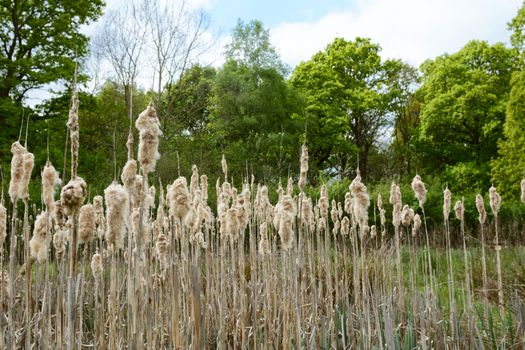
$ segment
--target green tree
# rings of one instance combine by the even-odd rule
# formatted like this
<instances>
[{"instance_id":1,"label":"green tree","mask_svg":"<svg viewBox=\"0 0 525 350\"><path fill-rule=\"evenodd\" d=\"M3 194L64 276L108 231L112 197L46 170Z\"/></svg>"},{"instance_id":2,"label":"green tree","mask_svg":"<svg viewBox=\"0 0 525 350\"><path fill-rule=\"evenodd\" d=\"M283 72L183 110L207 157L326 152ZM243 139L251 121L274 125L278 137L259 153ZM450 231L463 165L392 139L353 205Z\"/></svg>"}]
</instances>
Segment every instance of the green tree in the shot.
<instances>
[{"instance_id":1,"label":"green tree","mask_svg":"<svg viewBox=\"0 0 525 350\"><path fill-rule=\"evenodd\" d=\"M525 58L525 1L518 11L515 17L509 22L508 27L512 32L510 40L513 47L517 49L522 58L521 64Z\"/></svg>"},{"instance_id":2,"label":"green tree","mask_svg":"<svg viewBox=\"0 0 525 350\"><path fill-rule=\"evenodd\" d=\"M48 1L39 0L29 1L2 0L0 6L0 157L5 160L9 155L9 145L17 135L23 100L28 91L48 83L56 82L61 79L71 80L74 72L74 62L76 57L83 57L87 52L88 37L80 33L80 27L98 18L102 14L103 0L86 0L70 1L66 0Z\"/></svg>"},{"instance_id":3,"label":"green tree","mask_svg":"<svg viewBox=\"0 0 525 350\"><path fill-rule=\"evenodd\" d=\"M300 101L296 93L287 83L282 75L275 68L255 68L230 60L219 70L214 90L210 120L210 130L214 136L219 150L223 150L232 166L232 173L245 174L247 164L249 172L254 174L259 178L264 177L268 179L275 175L287 177L290 164L297 163L299 145L297 139L297 123L292 117L301 111Z\"/></svg>"},{"instance_id":4,"label":"green tree","mask_svg":"<svg viewBox=\"0 0 525 350\"><path fill-rule=\"evenodd\" d=\"M355 167L358 160L362 175L367 175L369 154L376 145L379 137L393 123L393 116L410 87L415 81L414 70L398 60L382 60L380 56L380 46L373 43L368 39L360 38L350 41L337 37L325 50L317 53L309 61L301 63L292 73L291 82L305 95L306 105L307 140L315 167L319 169L335 169L340 176L349 176Z\"/></svg>"},{"instance_id":5,"label":"green tree","mask_svg":"<svg viewBox=\"0 0 525 350\"><path fill-rule=\"evenodd\" d=\"M445 170L445 180L458 187L485 188L490 184L490 176L489 161L497 156L497 142L502 135L503 124L505 117L505 108L510 88L509 82L516 65L516 57L514 51L499 43L491 45L483 41L471 41L458 52L450 55L446 54L423 64L421 68L423 73L421 91L422 99L420 132L417 143L417 151L422 163L429 171L438 172Z\"/></svg>"},{"instance_id":6,"label":"green tree","mask_svg":"<svg viewBox=\"0 0 525 350\"><path fill-rule=\"evenodd\" d=\"M284 74L287 72L288 68L281 60L275 49L271 44L269 30L264 28L263 24L260 20L255 20L245 23L239 18L237 24L232 33L232 41L226 47L225 56L227 60L235 61L240 64L248 66L250 68L273 68Z\"/></svg>"},{"instance_id":7,"label":"green tree","mask_svg":"<svg viewBox=\"0 0 525 350\"><path fill-rule=\"evenodd\" d=\"M502 193L510 198L518 198L520 188L519 184L525 173L525 134L523 130L525 123L525 71L515 72L512 78L510 97L507 104L506 117L504 128L504 139L499 142L499 152L500 158L495 159L492 163L492 171L493 179Z\"/></svg>"}]
</instances>

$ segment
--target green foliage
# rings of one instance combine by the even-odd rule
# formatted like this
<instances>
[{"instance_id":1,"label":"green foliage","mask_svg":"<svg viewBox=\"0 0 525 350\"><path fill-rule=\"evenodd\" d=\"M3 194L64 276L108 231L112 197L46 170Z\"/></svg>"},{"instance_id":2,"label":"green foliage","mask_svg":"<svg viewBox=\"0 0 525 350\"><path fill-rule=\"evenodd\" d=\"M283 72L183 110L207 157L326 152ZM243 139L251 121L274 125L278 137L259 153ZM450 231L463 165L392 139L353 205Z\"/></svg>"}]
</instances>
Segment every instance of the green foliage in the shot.
<instances>
[{"instance_id":1,"label":"green foliage","mask_svg":"<svg viewBox=\"0 0 525 350\"><path fill-rule=\"evenodd\" d=\"M327 168L336 170L337 174L344 176L349 174L356 166L357 158L363 175L367 172L368 155L382 131L392 123L391 114L399 107L397 103L407 91L411 76L409 67L398 60L382 60L379 54L380 47L368 39L358 38L354 41L337 38L322 51L314 55L311 60L299 64L292 74L291 81L305 96L306 106L307 141L310 149L312 162L317 169Z\"/></svg>"},{"instance_id":2,"label":"green foliage","mask_svg":"<svg viewBox=\"0 0 525 350\"><path fill-rule=\"evenodd\" d=\"M423 166L430 171L442 171L445 166L459 166L459 169L470 169L482 167L497 155L497 141L502 135L502 128L505 117L505 107L510 88L509 82L516 65L516 54L502 44L489 45L487 42L471 41L457 53L450 55L443 55L422 65L423 76L421 90L423 101L420 117L421 121L419 138L415 143ZM489 176L485 171L482 182L486 188L489 184ZM450 173L458 174L457 170Z\"/></svg>"},{"instance_id":3,"label":"green foliage","mask_svg":"<svg viewBox=\"0 0 525 350\"><path fill-rule=\"evenodd\" d=\"M492 162L492 172L493 178L498 187L506 198L518 198L520 190L520 182L525 174L525 134L523 129L525 125L525 71L521 71L514 74L511 83L512 87L507 105L506 116L504 127L504 139L499 142L499 151L500 157L496 159Z\"/></svg>"},{"instance_id":4,"label":"green foliage","mask_svg":"<svg viewBox=\"0 0 525 350\"><path fill-rule=\"evenodd\" d=\"M277 176L287 176L291 166L298 169L299 143L297 137L297 124L293 116L302 112L300 100L296 93L287 83L279 72L273 68L254 68L235 61L228 61L218 72L213 92L209 129L217 145L217 149L223 151L232 169L231 173L246 174L246 170L259 179L263 178L267 179Z\"/></svg>"},{"instance_id":5,"label":"green foliage","mask_svg":"<svg viewBox=\"0 0 525 350\"><path fill-rule=\"evenodd\" d=\"M271 44L269 30L264 28L263 24L260 20L255 20L245 23L239 18L237 24L232 33L232 42L226 46L225 56L226 60L235 61L252 69L259 68L274 68L282 74L285 74L288 68L281 60L275 49Z\"/></svg>"},{"instance_id":6,"label":"green foliage","mask_svg":"<svg viewBox=\"0 0 525 350\"><path fill-rule=\"evenodd\" d=\"M120 171L127 159L127 155L125 146L129 129L129 120L126 114L125 98L123 88L114 83L108 81L97 94L79 93L80 106L79 111L80 143L78 174L86 180L91 196L102 193L105 187L111 183L115 173L120 179ZM49 100L38 108L38 114L34 115L30 124L28 147L35 155L35 167L33 173L32 190L31 195L34 201L39 197L41 184L40 173L48 156L46 145L49 137L49 158L66 182L70 175L70 165L64 169L64 149L66 141L66 124L70 103L71 95L69 91L64 94ZM146 95L140 91L136 91L134 97L134 111L139 112L147 105ZM115 136L115 150L116 162L115 167L113 162L114 146L113 137ZM67 160L69 164L70 156L68 145L67 153ZM135 140L139 139L136 134Z\"/></svg>"},{"instance_id":7,"label":"green foliage","mask_svg":"<svg viewBox=\"0 0 525 350\"><path fill-rule=\"evenodd\" d=\"M508 27L512 32L510 40L514 48L517 49L522 58L525 58L525 1L518 11L516 15L511 21L508 25ZM521 62L523 65L523 60Z\"/></svg>"},{"instance_id":8,"label":"green foliage","mask_svg":"<svg viewBox=\"0 0 525 350\"><path fill-rule=\"evenodd\" d=\"M32 88L61 79L71 80L75 58L84 56L87 52L88 37L80 32L80 27L96 19L102 14L103 0L57 1L19 1L3 0L0 8L0 42L3 49L0 52L0 71L2 75L0 85L0 97L5 98L12 94L16 97L23 97L26 91Z\"/></svg>"}]
</instances>

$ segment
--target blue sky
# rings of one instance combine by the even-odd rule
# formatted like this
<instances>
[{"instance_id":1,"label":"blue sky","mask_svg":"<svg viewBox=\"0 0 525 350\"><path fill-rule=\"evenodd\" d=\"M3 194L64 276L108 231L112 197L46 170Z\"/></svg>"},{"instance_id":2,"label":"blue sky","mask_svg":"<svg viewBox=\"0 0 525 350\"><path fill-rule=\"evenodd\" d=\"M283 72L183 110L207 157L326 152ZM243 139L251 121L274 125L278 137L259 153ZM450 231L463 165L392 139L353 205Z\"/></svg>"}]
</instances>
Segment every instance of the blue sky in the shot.
<instances>
[{"instance_id":1,"label":"blue sky","mask_svg":"<svg viewBox=\"0 0 525 350\"><path fill-rule=\"evenodd\" d=\"M204 62L219 66L222 62L222 46L228 42L231 31L239 18L246 22L252 19L260 19L270 31L272 42L286 63L293 67L301 61L308 59L338 36L351 40L358 36L370 38L382 47L382 56L389 58L399 58L418 67L424 60L446 53L452 53L459 50L471 39L486 40L492 43L500 41L508 43L509 34L507 24L515 15L518 9L522 4L522 0L325 0L283 0L253 1L231 0L189 0L196 6L200 6L208 12L211 18L213 35L217 36L217 47L204 58Z\"/></svg>"},{"instance_id":2,"label":"blue sky","mask_svg":"<svg viewBox=\"0 0 525 350\"><path fill-rule=\"evenodd\" d=\"M327 13L353 9L353 2L348 0L281 0L253 1L231 0L211 0L207 6L207 10L211 13L213 24L215 28L221 28L228 31L236 24L238 18L248 21L252 19L260 19L267 27L274 27L284 22L313 21L317 20Z\"/></svg>"}]
</instances>

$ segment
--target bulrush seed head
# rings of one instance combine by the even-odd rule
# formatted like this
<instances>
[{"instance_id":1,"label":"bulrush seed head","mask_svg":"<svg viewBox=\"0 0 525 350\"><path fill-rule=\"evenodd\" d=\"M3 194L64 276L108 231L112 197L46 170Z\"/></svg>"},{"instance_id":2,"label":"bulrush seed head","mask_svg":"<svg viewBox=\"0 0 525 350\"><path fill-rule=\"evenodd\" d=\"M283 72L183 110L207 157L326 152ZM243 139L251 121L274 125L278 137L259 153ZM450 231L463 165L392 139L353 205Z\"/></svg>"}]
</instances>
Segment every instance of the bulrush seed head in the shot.
<instances>
[{"instance_id":1,"label":"bulrush seed head","mask_svg":"<svg viewBox=\"0 0 525 350\"><path fill-rule=\"evenodd\" d=\"M62 188L61 195L61 203L63 208L66 215L71 216L75 215L79 210L83 203L86 195L86 190L87 186L85 182L82 178L77 176L76 178L70 180L67 185Z\"/></svg>"},{"instance_id":2,"label":"bulrush seed head","mask_svg":"<svg viewBox=\"0 0 525 350\"><path fill-rule=\"evenodd\" d=\"M445 221L446 220L448 220L450 213L451 203L451 199L452 195L450 191L447 186L444 191L443 213Z\"/></svg>"},{"instance_id":3,"label":"bulrush seed head","mask_svg":"<svg viewBox=\"0 0 525 350\"><path fill-rule=\"evenodd\" d=\"M106 240L111 248L121 248L123 244L123 239L125 234L127 219L129 215L129 198L127 193L122 185L121 185L114 182L105 189L104 193L106 205Z\"/></svg>"},{"instance_id":4,"label":"bulrush seed head","mask_svg":"<svg viewBox=\"0 0 525 350\"><path fill-rule=\"evenodd\" d=\"M162 134L156 112L153 106L149 105L139 116L134 124L139 131L138 162L140 162L143 174L146 175L154 170L157 162L160 157L158 150L159 138Z\"/></svg>"},{"instance_id":5,"label":"bulrush seed head","mask_svg":"<svg viewBox=\"0 0 525 350\"><path fill-rule=\"evenodd\" d=\"M498 215L501 203L501 197L494 186L491 186L489 190L489 196L490 206L492 210L494 216L497 217Z\"/></svg>"},{"instance_id":6,"label":"bulrush seed head","mask_svg":"<svg viewBox=\"0 0 525 350\"><path fill-rule=\"evenodd\" d=\"M411 184L413 190L415 194L415 196L418 200L419 201L419 205L422 209L426 199L426 195L427 191L425 185L422 181L420 176L416 175L413 180Z\"/></svg>"},{"instance_id":7,"label":"bulrush seed head","mask_svg":"<svg viewBox=\"0 0 525 350\"><path fill-rule=\"evenodd\" d=\"M9 195L12 203L16 203L17 200L22 198L22 184L24 176L25 171L24 166L24 154L28 151L17 141L12 144L11 149L13 156L11 160L11 177L9 187Z\"/></svg>"},{"instance_id":8,"label":"bulrush seed head","mask_svg":"<svg viewBox=\"0 0 525 350\"><path fill-rule=\"evenodd\" d=\"M476 197L476 207L478 211L479 215L479 223L483 225L486 221L486 211L484 205L484 200L481 194L477 194Z\"/></svg>"},{"instance_id":9,"label":"bulrush seed head","mask_svg":"<svg viewBox=\"0 0 525 350\"><path fill-rule=\"evenodd\" d=\"M4 205L0 201L0 250L3 245L4 242L7 235L7 211Z\"/></svg>"},{"instance_id":10,"label":"bulrush seed head","mask_svg":"<svg viewBox=\"0 0 525 350\"><path fill-rule=\"evenodd\" d=\"M454 209L456 218L461 221L464 221L464 206L462 201L458 200L455 204Z\"/></svg>"},{"instance_id":11,"label":"bulrush seed head","mask_svg":"<svg viewBox=\"0 0 525 350\"><path fill-rule=\"evenodd\" d=\"M54 197L55 193L55 187L60 185L61 181L58 173L50 161L47 161L45 166L41 173L42 181L42 200L46 208L46 211L52 215L54 215L55 211L55 201Z\"/></svg>"},{"instance_id":12,"label":"bulrush seed head","mask_svg":"<svg viewBox=\"0 0 525 350\"><path fill-rule=\"evenodd\" d=\"M85 204L80 208L79 219L79 241L82 243L86 243L92 240L94 235L95 227L95 212L94 208L92 204Z\"/></svg>"},{"instance_id":13,"label":"bulrush seed head","mask_svg":"<svg viewBox=\"0 0 525 350\"><path fill-rule=\"evenodd\" d=\"M187 185L186 178L182 177L177 178L168 191L168 195L169 211L171 215L177 218L182 222L185 218L188 213L189 213L191 202L190 194L188 190Z\"/></svg>"},{"instance_id":14,"label":"bulrush seed head","mask_svg":"<svg viewBox=\"0 0 525 350\"><path fill-rule=\"evenodd\" d=\"M99 281L102 279L103 273L103 263L101 254L99 254L97 249L97 252L92 256L91 263L91 269L94 279Z\"/></svg>"},{"instance_id":15,"label":"bulrush seed head","mask_svg":"<svg viewBox=\"0 0 525 350\"><path fill-rule=\"evenodd\" d=\"M421 218L419 214L415 214L413 219L412 236L416 236L420 228L422 223Z\"/></svg>"}]
</instances>

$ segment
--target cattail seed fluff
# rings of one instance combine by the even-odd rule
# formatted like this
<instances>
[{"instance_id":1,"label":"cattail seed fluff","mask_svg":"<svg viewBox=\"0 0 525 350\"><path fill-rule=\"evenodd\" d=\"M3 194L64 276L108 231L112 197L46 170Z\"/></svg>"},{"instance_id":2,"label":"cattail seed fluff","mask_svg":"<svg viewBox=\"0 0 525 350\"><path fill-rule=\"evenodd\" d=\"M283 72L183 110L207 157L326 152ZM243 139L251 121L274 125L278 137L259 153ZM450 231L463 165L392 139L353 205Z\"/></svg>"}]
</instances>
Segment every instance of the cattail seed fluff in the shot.
<instances>
[{"instance_id":1,"label":"cattail seed fluff","mask_svg":"<svg viewBox=\"0 0 525 350\"><path fill-rule=\"evenodd\" d=\"M478 211L479 215L479 223L483 225L486 221L486 211L485 209L483 197L482 198L481 194L477 194L476 197L476 207Z\"/></svg>"},{"instance_id":2,"label":"cattail seed fluff","mask_svg":"<svg viewBox=\"0 0 525 350\"><path fill-rule=\"evenodd\" d=\"M464 206L462 201L458 200L455 204L454 209L456 218L461 221L464 221Z\"/></svg>"},{"instance_id":3,"label":"cattail seed fluff","mask_svg":"<svg viewBox=\"0 0 525 350\"><path fill-rule=\"evenodd\" d=\"M401 211L402 201L400 189L398 185L394 182L392 182L390 194L390 202L393 206L392 221L394 227L399 227L401 218Z\"/></svg>"},{"instance_id":4,"label":"cattail seed fluff","mask_svg":"<svg viewBox=\"0 0 525 350\"><path fill-rule=\"evenodd\" d=\"M301 148L300 169L300 173L299 178L298 185L301 191L304 191L304 188L306 184L306 181L308 169L308 151L307 146L303 144Z\"/></svg>"},{"instance_id":5,"label":"cattail seed fluff","mask_svg":"<svg viewBox=\"0 0 525 350\"><path fill-rule=\"evenodd\" d=\"M494 216L497 217L498 215L501 203L501 197L494 186L491 186L489 190L489 198L490 206L492 210Z\"/></svg>"},{"instance_id":6,"label":"cattail seed fluff","mask_svg":"<svg viewBox=\"0 0 525 350\"><path fill-rule=\"evenodd\" d=\"M102 278L103 273L103 269L102 256L97 252L92 256L91 263L91 268L92 274L94 278L96 281L100 281Z\"/></svg>"},{"instance_id":7,"label":"cattail seed fluff","mask_svg":"<svg viewBox=\"0 0 525 350\"><path fill-rule=\"evenodd\" d=\"M7 211L4 205L0 201L0 249L2 249L3 244L7 235Z\"/></svg>"},{"instance_id":8,"label":"cattail seed fluff","mask_svg":"<svg viewBox=\"0 0 525 350\"><path fill-rule=\"evenodd\" d=\"M70 180L67 185L62 188L61 195L61 204L63 208L66 215L71 216L77 213L83 203L85 198L87 185L83 179L77 176L76 178Z\"/></svg>"},{"instance_id":9,"label":"cattail seed fluff","mask_svg":"<svg viewBox=\"0 0 525 350\"><path fill-rule=\"evenodd\" d=\"M29 243L30 253L32 257L36 259L38 263L42 263L46 261L48 252L49 240L47 236L47 232L51 225L48 214L44 211L38 215L36 219L32 237Z\"/></svg>"},{"instance_id":10,"label":"cattail seed fluff","mask_svg":"<svg viewBox=\"0 0 525 350\"><path fill-rule=\"evenodd\" d=\"M11 175L9 187L9 195L12 203L16 203L17 200L22 198L22 184L24 176L25 169L24 168L24 154L28 151L17 141L12 144L11 149L13 156L11 160Z\"/></svg>"},{"instance_id":11,"label":"cattail seed fluff","mask_svg":"<svg viewBox=\"0 0 525 350\"><path fill-rule=\"evenodd\" d=\"M168 195L169 211L171 215L177 218L182 221L186 216L190 209L191 200L189 192L187 186L186 178L180 177L175 180L168 190Z\"/></svg>"},{"instance_id":12,"label":"cattail seed fluff","mask_svg":"<svg viewBox=\"0 0 525 350\"><path fill-rule=\"evenodd\" d=\"M54 199L55 191L55 187L59 185L61 181L58 173L50 161L47 161L45 166L41 173L42 181L42 200L46 207L46 211L52 215L54 215L55 211L55 197Z\"/></svg>"},{"instance_id":13,"label":"cattail seed fluff","mask_svg":"<svg viewBox=\"0 0 525 350\"><path fill-rule=\"evenodd\" d=\"M264 222L260 225L259 229L260 239L258 247L258 251L261 256L265 256L271 253L270 244L267 237L267 224L268 223Z\"/></svg>"},{"instance_id":14,"label":"cattail seed fluff","mask_svg":"<svg viewBox=\"0 0 525 350\"><path fill-rule=\"evenodd\" d=\"M80 208L79 219L79 239L80 243L86 243L90 241L93 237L95 229L95 212L94 208L92 204L85 204Z\"/></svg>"},{"instance_id":15,"label":"cattail seed fluff","mask_svg":"<svg viewBox=\"0 0 525 350\"><path fill-rule=\"evenodd\" d=\"M427 191L425 185L422 181L420 176L416 175L413 180L411 184L413 190L415 194L415 196L418 200L419 201L419 205L422 209L426 199L426 195Z\"/></svg>"},{"instance_id":16,"label":"cattail seed fluff","mask_svg":"<svg viewBox=\"0 0 525 350\"><path fill-rule=\"evenodd\" d=\"M445 221L446 220L448 220L450 212L451 204L451 199L452 195L450 191L447 186L444 191L443 213Z\"/></svg>"},{"instance_id":17,"label":"cattail seed fluff","mask_svg":"<svg viewBox=\"0 0 525 350\"><path fill-rule=\"evenodd\" d=\"M525 202L525 180L524 178L521 182L520 186L521 188L521 200L524 204Z\"/></svg>"},{"instance_id":18,"label":"cattail seed fluff","mask_svg":"<svg viewBox=\"0 0 525 350\"><path fill-rule=\"evenodd\" d=\"M105 189L104 193L106 205L106 218L107 222L106 227L106 240L110 246L120 248L122 245L126 227L126 222L129 212L128 195L122 185L121 185L114 182Z\"/></svg>"},{"instance_id":19,"label":"cattail seed fluff","mask_svg":"<svg viewBox=\"0 0 525 350\"><path fill-rule=\"evenodd\" d=\"M416 236L420 228L422 223L421 218L419 214L415 214L413 220L412 232L412 236Z\"/></svg>"},{"instance_id":20,"label":"cattail seed fluff","mask_svg":"<svg viewBox=\"0 0 525 350\"><path fill-rule=\"evenodd\" d=\"M98 238L101 239L104 237L105 229L105 221L104 212L103 201L103 197L99 195L98 195L93 198L93 205L95 216L96 233Z\"/></svg>"},{"instance_id":21,"label":"cattail seed fluff","mask_svg":"<svg viewBox=\"0 0 525 350\"><path fill-rule=\"evenodd\" d=\"M153 106L149 105L139 116L136 121L135 125L139 132L138 161L140 162L143 174L146 175L155 169L156 163L160 156L159 152L158 152L159 138L162 134L156 112Z\"/></svg>"}]
</instances>

